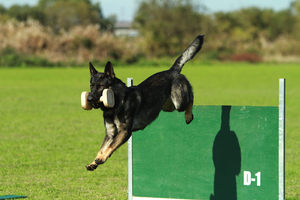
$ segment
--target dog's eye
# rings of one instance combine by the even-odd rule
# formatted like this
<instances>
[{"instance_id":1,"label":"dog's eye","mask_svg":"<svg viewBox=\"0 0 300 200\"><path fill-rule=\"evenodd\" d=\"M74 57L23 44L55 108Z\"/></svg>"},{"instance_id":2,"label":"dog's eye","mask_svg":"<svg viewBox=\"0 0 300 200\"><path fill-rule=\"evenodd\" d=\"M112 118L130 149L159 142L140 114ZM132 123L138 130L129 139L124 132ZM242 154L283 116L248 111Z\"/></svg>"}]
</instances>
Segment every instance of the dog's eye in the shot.
<instances>
[{"instance_id":1,"label":"dog's eye","mask_svg":"<svg viewBox=\"0 0 300 200\"><path fill-rule=\"evenodd\" d=\"M101 88L101 87L105 87L105 85L100 83L101 84L96 85Z\"/></svg>"}]
</instances>

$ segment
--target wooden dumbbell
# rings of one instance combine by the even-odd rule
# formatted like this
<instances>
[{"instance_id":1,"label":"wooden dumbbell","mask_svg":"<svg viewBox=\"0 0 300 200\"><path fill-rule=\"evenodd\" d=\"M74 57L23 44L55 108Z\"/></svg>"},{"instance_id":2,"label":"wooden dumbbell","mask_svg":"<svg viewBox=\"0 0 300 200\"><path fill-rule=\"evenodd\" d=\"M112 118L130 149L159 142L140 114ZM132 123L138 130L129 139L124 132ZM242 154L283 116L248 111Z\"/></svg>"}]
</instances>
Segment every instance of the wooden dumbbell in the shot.
<instances>
[{"instance_id":1,"label":"wooden dumbbell","mask_svg":"<svg viewBox=\"0 0 300 200\"><path fill-rule=\"evenodd\" d=\"M87 98L89 94L90 93L85 91L81 93L81 107L85 110L90 110L92 109L92 105L87 101Z\"/></svg>"},{"instance_id":2,"label":"wooden dumbbell","mask_svg":"<svg viewBox=\"0 0 300 200\"><path fill-rule=\"evenodd\" d=\"M113 91L110 89L104 89L102 95L99 99L100 100L98 101L103 103L105 107L111 108L114 107L115 104L114 95ZM90 110L92 109L92 105L87 101L87 98L89 94L90 93L85 91L81 93L81 105L84 110Z\"/></svg>"}]
</instances>

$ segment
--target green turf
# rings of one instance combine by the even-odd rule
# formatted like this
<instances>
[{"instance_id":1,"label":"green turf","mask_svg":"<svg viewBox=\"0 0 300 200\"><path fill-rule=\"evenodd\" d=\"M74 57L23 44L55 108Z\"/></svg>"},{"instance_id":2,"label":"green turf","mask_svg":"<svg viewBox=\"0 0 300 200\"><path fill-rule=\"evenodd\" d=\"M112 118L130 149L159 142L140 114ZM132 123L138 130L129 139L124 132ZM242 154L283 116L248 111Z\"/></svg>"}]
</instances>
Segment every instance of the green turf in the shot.
<instances>
[{"instance_id":1,"label":"green turf","mask_svg":"<svg viewBox=\"0 0 300 200\"><path fill-rule=\"evenodd\" d=\"M104 129L101 111L83 111L80 106L80 92L89 88L89 72L87 68L51 68L46 69L40 68L25 69L21 68L10 69L0 68L0 195L16 194L25 195L30 199L127 199L127 144L122 147L102 166L92 173L85 170L85 165L94 159L104 136ZM286 196L288 200L300 199L300 137L299 133L300 129L300 67L295 64L216 64L198 65L194 62L185 66L183 72L192 83L195 95L195 104L208 105L218 105L222 104L235 105L278 105L278 78L283 77L287 78L286 141ZM115 70L116 75L126 82L126 77L133 77L135 85L153 73L167 68L133 66L129 67L119 66Z\"/></svg>"}]
</instances>

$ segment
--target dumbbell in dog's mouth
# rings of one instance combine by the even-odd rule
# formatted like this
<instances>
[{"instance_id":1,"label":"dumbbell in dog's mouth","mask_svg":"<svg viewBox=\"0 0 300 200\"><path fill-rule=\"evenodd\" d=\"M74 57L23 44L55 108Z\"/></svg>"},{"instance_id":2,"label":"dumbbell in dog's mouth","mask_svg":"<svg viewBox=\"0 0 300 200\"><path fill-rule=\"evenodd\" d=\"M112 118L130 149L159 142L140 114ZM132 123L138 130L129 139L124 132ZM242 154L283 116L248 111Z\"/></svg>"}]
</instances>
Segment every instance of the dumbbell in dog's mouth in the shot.
<instances>
[{"instance_id":1,"label":"dumbbell in dog's mouth","mask_svg":"<svg viewBox=\"0 0 300 200\"><path fill-rule=\"evenodd\" d=\"M112 90L110 89L104 89L102 93L102 96L98 96L97 94L88 92L85 91L81 93L81 105L84 110L90 110L93 108L97 109L98 108L104 109L107 108L113 108L115 104L114 94Z\"/></svg>"},{"instance_id":2,"label":"dumbbell in dog's mouth","mask_svg":"<svg viewBox=\"0 0 300 200\"><path fill-rule=\"evenodd\" d=\"M88 104L89 102L91 106L96 109L101 107L105 107L104 106L102 102L99 102L100 96L101 95L96 96L95 94L89 93L88 97L87 98Z\"/></svg>"}]
</instances>

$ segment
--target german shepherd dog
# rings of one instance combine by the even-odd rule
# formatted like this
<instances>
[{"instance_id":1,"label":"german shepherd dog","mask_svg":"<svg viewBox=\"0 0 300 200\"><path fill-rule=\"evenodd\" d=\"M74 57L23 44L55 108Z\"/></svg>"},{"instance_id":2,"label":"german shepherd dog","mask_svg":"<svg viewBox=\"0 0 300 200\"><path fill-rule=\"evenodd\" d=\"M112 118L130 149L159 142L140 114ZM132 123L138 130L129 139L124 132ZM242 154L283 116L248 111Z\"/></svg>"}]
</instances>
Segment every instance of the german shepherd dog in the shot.
<instances>
[{"instance_id":1,"label":"german shepherd dog","mask_svg":"<svg viewBox=\"0 0 300 200\"><path fill-rule=\"evenodd\" d=\"M193 119L192 106L193 108L193 93L191 85L184 75L180 74L182 68L185 63L193 58L203 45L204 35L199 35L176 60L172 67L168 70L156 73L145 80L137 86L128 87L119 79L115 75L112 64L108 61L105 67L104 73L98 72L91 63L89 67L91 76L90 83L90 87L91 91L86 99L95 109L99 108L103 111L103 115L106 133L103 143L96 157L92 163L86 166L87 170L94 171L98 165L105 163L115 150L127 141L131 136L133 131L137 131L143 129L157 118L161 110L168 112L176 110L180 112L185 111L185 120L188 125ZM108 108L98 101L104 89L110 89L114 92L115 104L113 108Z\"/></svg>"}]
</instances>

